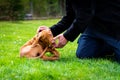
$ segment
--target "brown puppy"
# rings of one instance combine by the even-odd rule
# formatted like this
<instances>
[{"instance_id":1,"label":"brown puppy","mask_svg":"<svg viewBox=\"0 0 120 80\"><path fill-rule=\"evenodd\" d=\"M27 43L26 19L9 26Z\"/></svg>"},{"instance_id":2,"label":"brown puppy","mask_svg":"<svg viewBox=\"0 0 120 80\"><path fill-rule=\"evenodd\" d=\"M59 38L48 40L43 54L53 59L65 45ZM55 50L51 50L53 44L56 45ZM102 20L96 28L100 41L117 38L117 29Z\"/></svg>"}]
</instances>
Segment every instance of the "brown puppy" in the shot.
<instances>
[{"instance_id":1,"label":"brown puppy","mask_svg":"<svg viewBox=\"0 0 120 80\"><path fill-rule=\"evenodd\" d=\"M30 40L23 45L20 50L20 55L21 57L34 58L40 58L44 60L55 60L59 59L59 53L52 45L53 36L50 30L49 29L45 29L47 30L44 30L39 33L36 34L38 35L36 35ZM44 54L47 52L51 52L49 53L53 54L53 56L49 56L49 57Z\"/></svg>"}]
</instances>

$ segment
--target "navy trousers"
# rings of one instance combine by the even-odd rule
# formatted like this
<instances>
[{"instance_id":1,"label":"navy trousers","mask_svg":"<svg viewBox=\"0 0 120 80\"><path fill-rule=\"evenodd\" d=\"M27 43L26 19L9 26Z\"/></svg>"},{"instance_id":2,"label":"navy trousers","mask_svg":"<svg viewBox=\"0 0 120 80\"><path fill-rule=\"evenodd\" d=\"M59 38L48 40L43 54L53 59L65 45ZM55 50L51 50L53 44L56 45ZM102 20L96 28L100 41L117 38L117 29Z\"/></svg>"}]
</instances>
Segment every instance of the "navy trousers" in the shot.
<instances>
[{"instance_id":1,"label":"navy trousers","mask_svg":"<svg viewBox=\"0 0 120 80\"><path fill-rule=\"evenodd\" d=\"M80 37L78 40L78 47L76 52L76 56L79 58L91 58L106 57L104 56L114 54L114 59L118 61L119 63L120 61L120 40L117 40L111 37L104 34L98 32L94 30L92 30L88 27Z\"/></svg>"}]
</instances>

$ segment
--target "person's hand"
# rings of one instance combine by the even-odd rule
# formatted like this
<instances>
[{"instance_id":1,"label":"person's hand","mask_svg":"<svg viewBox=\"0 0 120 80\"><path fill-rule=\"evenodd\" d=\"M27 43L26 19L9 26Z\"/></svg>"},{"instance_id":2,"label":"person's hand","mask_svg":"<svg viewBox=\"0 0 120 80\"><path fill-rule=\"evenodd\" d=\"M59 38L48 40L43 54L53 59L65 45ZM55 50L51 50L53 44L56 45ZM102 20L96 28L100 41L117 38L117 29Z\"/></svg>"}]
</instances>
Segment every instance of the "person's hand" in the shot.
<instances>
[{"instance_id":1,"label":"person's hand","mask_svg":"<svg viewBox=\"0 0 120 80\"><path fill-rule=\"evenodd\" d=\"M37 33L41 32L43 30L50 29L46 26L41 26L37 29Z\"/></svg>"},{"instance_id":2,"label":"person's hand","mask_svg":"<svg viewBox=\"0 0 120 80\"><path fill-rule=\"evenodd\" d=\"M68 40L62 35L64 34L61 34L57 36L54 38L54 41L53 46L56 48L62 48L63 47L67 44Z\"/></svg>"}]
</instances>

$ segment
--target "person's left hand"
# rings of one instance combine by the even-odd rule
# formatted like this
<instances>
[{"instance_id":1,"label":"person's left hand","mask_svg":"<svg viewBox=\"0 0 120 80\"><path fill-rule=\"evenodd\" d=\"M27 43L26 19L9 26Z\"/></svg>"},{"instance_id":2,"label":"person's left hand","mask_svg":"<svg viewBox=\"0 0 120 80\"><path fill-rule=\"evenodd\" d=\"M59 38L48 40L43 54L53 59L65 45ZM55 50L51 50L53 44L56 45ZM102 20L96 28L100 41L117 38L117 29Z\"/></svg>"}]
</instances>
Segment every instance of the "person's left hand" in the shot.
<instances>
[{"instance_id":1,"label":"person's left hand","mask_svg":"<svg viewBox=\"0 0 120 80\"><path fill-rule=\"evenodd\" d=\"M61 34L59 35L54 38L53 45L55 48L61 48L65 46L66 45L68 41L63 35L64 34ZM57 42L57 40L58 40L58 41Z\"/></svg>"}]
</instances>

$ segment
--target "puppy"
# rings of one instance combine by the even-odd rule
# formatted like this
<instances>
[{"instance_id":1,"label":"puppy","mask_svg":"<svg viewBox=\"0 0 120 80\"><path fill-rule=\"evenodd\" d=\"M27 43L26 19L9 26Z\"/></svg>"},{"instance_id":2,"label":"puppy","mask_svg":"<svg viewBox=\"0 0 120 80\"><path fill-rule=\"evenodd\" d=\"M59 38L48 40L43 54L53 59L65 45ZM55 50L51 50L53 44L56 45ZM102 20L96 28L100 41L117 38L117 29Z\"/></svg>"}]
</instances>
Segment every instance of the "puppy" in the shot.
<instances>
[{"instance_id":1,"label":"puppy","mask_svg":"<svg viewBox=\"0 0 120 80\"><path fill-rule=\"evenodd\" d=\"M35 58L40 58L44 60L55 60L59 59L59 53L52 45L53 36L50 30L51 29L47 29L45 30L44 30L38 33L30 40L23 45L20 49L20 57ZM50 52L52 54L54 55L48 57L48 56L45 55L46 52Z\"/></svg>"}]
</instances>

